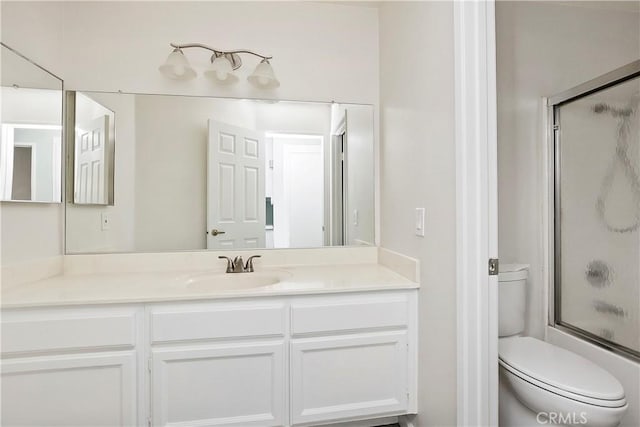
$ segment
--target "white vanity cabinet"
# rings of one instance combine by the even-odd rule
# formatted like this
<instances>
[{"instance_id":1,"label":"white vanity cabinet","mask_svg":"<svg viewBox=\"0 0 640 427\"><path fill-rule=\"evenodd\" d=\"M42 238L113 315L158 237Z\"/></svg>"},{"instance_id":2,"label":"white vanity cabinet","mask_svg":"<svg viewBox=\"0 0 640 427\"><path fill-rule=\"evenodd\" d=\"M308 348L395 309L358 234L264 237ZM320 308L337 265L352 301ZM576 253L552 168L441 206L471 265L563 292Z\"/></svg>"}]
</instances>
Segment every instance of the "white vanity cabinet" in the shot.
<instances>
[{"instance_id":1,"label":"white vanity cabinet","mask_svg":"<svg viewBox=\"0 0 640 427\"><path fill-rule=\"evenodd\" d=\"M142 318L142 310L130 307L94 307L59 309L4 310L2 320L2 425L20 425L43 426L51 425L78 426L134 426L139 424L138 403L138 352L139 334Z\"/></svg>"},{"instance_id":2,"label":"white vanity cabinet","mask_svg":"<svg viewBox=\"0 0 640 427\"><path fill-rule=\"evenodd\" d=\"M382 417L416 412L416 326L417 306L415 289L405 291L353 293L222 301L210 303L183 303L152 305L147 308L151 381L151 403L153 426L213 426L218 425L261 426L313 425L333 422Z\"/></svg>"},{"instance_id":3,"label":"white vanity cabinet","mask_svg":"<svg viewBox=\"0 0 640 427\"><path fill-rule=\"evenodd\" d=\"M192 303L151 306L148 310L150 329L151 396L153 426L203 426L226 425L251 426L286 426L286 306L283 300L268 300L259 301L227 301L211 303Z\"/></svg>"},{"instance_id":4,"label":"white vanity cabinet","mask_svg":"<svg viewBox=\"0 0 640 427\"><path fill-rule=\"evenodd\" d=\"M2 425L128 426L139 425L194 427L209 426L303 426L386 417L416 412L417 367L417 289L394 290L289 296L274 296L160 303L143 303L127 306L106 305L77 308L12 309L2 311Z\"/></svg>"},{"instance_id":5,"label":"white vanity cabinet","mask_svg":"<svg viewBox=\"0 0 640 427\"><path fill-rule=\"evenodd\" d=\"M415 412L416 382L416 298L413 292L366 294L333 296L294 299L291 303L290 371L291 379L291 425L308 425L326 422L377 417Z\"/></svg>"}]
</instances>

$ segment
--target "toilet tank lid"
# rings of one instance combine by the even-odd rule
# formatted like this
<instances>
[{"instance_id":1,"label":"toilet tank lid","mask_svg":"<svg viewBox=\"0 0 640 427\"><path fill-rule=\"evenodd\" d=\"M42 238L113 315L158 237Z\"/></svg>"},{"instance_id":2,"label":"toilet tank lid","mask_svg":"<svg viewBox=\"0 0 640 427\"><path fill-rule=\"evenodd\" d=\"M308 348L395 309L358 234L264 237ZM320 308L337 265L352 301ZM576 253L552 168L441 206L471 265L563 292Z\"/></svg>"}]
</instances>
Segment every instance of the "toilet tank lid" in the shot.
<instances>
[{"instance_id":1,"label":"toilet tank lid","mask_svg":"<svg viewBox=\"0 0 640 427\"><path fill-rule=\"evenodd\" d=\"M540 340L530 337L500 338L499 345L499 356L500 360L525 375L552 386L572 393L594 399L611 400L617 400L625 397L624 390L620 382L612 375L604 369L592 362L577 354Z\"/></svg>"},{"instance_id":2,"label":"toilet tank lid","mask_svg":"<svg viewBox=\"0 0 640 427\"><path fill-rule=\"evenodd\" d=\"M529 265L525 264L500 264L499 267L499 276L498 274L499 281L513 281L525 279L527 278L529 267Z\"/></svg>"}]
</instances>

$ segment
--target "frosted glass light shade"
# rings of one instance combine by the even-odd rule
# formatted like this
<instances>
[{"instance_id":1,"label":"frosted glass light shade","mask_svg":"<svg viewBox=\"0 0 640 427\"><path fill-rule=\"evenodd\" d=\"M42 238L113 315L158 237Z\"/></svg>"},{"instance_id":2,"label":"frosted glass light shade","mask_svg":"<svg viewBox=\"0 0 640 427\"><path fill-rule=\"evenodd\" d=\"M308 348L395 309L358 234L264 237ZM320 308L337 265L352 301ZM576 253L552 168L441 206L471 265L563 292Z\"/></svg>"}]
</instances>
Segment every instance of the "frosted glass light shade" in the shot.
<instances>
[{"instance_id":1,"label":"frosted glass light shade","mask_svg":"<svg viewBox=\"0 0 640 427\"><path fill-rule=\"evenodd\" d=\"M206 77L218 83L223 84L231 84L237 82L238 78L233 72L232 64L229 59L224 56L217 56L212 62L210 67L204 73Z\"/></svg>"},{"instance_id":2,"label":"frosted glass light shade","mask_svg":"<svg viewBox=\"0 0 640 427\"><path fill-rule=\"evenodd\" d=\"M188 61L180 49L174 49L169 55L164 64L159 67L159 70L165 77L176 80L190 80L196 77L196 72L190 65Z\"/></svg>"},{"instance_id":3,"label":"frosted glass light shade","mask_svg":"<svg viewBox=\"0 0 640 427\"><path fill-rule=\"evenodd\" d=\"M256 67L254 71L247 79L251 84L259 88L264 89L274 89L280 86L279 82L275 76L273 69L268 61L265 59L260 62Z\"/></svg>"}]
</instances>

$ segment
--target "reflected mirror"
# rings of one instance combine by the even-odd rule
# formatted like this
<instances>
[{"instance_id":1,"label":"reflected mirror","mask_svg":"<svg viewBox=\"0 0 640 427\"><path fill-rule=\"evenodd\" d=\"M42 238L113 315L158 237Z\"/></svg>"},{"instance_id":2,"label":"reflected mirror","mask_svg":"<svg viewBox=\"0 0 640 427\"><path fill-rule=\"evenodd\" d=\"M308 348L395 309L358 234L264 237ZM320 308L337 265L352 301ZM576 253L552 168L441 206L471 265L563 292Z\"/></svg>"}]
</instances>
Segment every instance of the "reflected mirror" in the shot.
<instances>
[{"instance_id":1,"label":"reflected mirror","mask_svg":"<svg viewBox=\"0 0 640 427\"><path fill-rule=\"evenodd\" d=\"M0 148L0 200L5 201L56 203L61 202L62 122L62 81L47 71L4 44L0 43L1 47L1 125Z\"/></svg>"},{"instance_id":2,"label":"reflected mirror","mask_svg":"<svg viewBox=\"0 0 640 427\"><path fill-rule=\"evenodd\" d=\"M83 97L94 102L95 117L84 116L87 121L104 130L106 141L112 135L115 146L113 206L76 203L67 203L66 253L144 252L213 249L224 250L250 248L292 248L374 244L374 153L373 110L371 105L252 100L183 96L88 92L75 92L76 128L80 122L78 114L79 99ZM78 177L79 162L69 163L67 173ZM77 195L78 184L68 179L68 194ZM69 138L67 150L77 153L77 138ZM94 180L88 179L83 185L88 188Z\"/></svg>"}]
</instances>

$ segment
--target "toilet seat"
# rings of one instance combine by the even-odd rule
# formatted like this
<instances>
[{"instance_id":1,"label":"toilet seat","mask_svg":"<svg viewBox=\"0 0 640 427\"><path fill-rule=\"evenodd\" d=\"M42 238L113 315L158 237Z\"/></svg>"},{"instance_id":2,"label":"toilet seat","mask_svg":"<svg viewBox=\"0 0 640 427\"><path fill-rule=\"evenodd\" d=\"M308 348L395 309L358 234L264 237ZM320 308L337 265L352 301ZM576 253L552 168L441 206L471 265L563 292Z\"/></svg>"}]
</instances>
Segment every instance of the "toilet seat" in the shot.
<instances>
[{"instance_id":1,"label":"toilet seat","mask_svg":"<svg viewBox=\"0 0 640 427\"><path fill-rule=\"evenodd\" d=\"M620 408L626 405L624 390L618 380L602 368L579 355L534 338L528 337L513 337L499 340L499 364L507 371L525 381L548 392L585 404L608 408Z\"/></svg>"},{"instance_id":2,"label":"toilet seat","mask_svg":"<svg viewBox=\"0 0 640 427\"><path fill-rule=\"evenodd\" d=\"M507 371L526 382L541 389L545 392L552 393L560 397L589 405L602 407L605 408L620 408L626 406L626 398L623 398L615 400L595 399L585 396L569 392L560 388L549 385L512 368L501 360L499 362L501 367L502 367Z\"/></svg>"}]
</instances>

